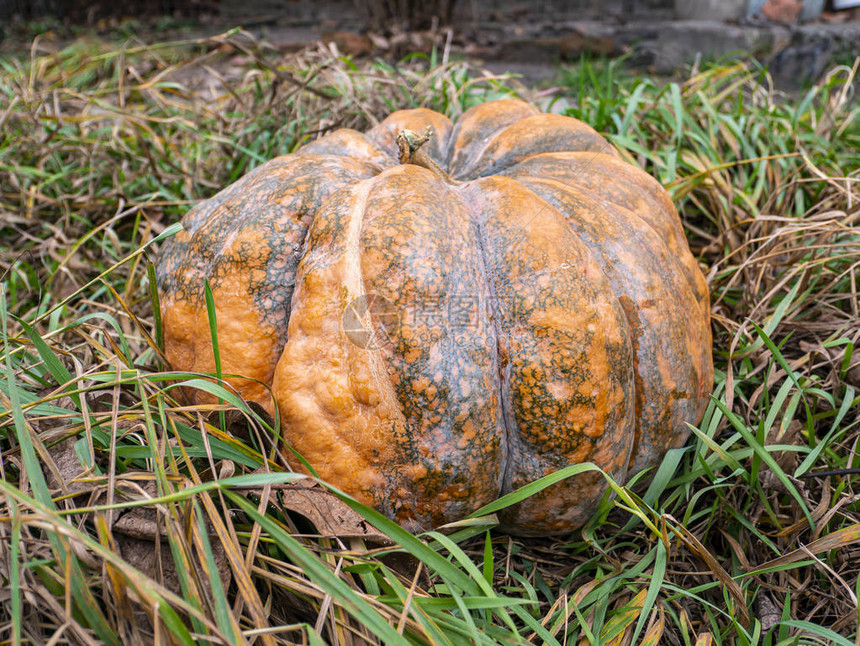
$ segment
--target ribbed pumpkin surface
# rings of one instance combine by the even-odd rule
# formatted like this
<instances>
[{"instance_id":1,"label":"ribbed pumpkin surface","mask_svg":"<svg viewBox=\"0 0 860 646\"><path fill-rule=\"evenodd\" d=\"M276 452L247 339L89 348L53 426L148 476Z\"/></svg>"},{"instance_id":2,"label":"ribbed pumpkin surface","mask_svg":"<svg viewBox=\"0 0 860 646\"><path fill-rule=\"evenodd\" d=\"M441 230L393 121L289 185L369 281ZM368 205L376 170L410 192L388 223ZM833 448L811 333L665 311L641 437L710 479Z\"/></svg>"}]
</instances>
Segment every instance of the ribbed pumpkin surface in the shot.
<instances>
[{"instance_id":1,"label":"ribbed pumpkin surface","mask_svg":"<svg viewBox=\"0 0 860 646\"><path fill-rule=\"evenodd\" d=\"M158 266L167 357L176 370L215 371L203 291L204 278L212 285L223 371L244 396L273 411L272 388L285 437L325 479L415 530L455 520L505 493L567 465L591 461L618 479L658 462L667 449L681 445L703 410L712 380L708 293L669 197L653 178L625 162L591 127L571 118L541 113L521 101L503 100L472 107L455 125L439 113L423 109L396 112L366 134L342 129L263 165L186 215L183 230L163 246ZM522 534L565 532L584 523L606 489L602 477L587 474L568 480L503 513L504 528ZM403 129L422 131L428 124L436 132L422 150L460 184L418 165L398 163L396 137Z\"/></svg>"}]
</instances>

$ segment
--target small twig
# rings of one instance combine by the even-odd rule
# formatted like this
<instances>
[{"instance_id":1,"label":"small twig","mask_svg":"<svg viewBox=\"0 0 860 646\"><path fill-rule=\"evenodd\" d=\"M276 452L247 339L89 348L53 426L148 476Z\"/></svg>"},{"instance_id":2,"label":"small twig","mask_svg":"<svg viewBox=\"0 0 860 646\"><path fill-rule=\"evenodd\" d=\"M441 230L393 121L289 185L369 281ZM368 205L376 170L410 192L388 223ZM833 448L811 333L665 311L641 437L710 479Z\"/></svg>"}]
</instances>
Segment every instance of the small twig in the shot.
<instances>
[{"instance_id":1,"label":"small twig","mask_svg":"<svg viewBox=\"0 0 860 646\"><path fill-rule=\"evenodd\" d=\"M838 476L860 474L860 467L856 467L852 468L848 468L810 472L797 476L799 478L828 477L833 476Z\"/></svg>"}]
</instances>

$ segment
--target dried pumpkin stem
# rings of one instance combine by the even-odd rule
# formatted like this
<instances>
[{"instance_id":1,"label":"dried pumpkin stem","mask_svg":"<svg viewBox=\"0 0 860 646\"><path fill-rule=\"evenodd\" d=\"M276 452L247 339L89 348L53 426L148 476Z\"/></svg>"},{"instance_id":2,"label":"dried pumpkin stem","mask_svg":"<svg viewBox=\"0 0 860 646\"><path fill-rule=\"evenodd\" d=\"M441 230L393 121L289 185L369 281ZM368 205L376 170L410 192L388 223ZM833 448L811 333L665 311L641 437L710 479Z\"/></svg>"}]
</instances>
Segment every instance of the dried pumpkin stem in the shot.
<instances>
[{"instance_id":1,"label":"dried pumpkin stem","mask_svg":"<svg viewBox=\"0 0 860 646\"><path fill-rule=\"evenodd\" d=\"M427 126L422 134L406 129L399 132L396 139L399 151L399 161L403 164L413 164L426 168L432 172L440 179L451 185L458 185L462 183L451 178L446 171L439 166L433 159L429 157L422 147L434 134L432 126Z\"/></svg>"}]
</instances>

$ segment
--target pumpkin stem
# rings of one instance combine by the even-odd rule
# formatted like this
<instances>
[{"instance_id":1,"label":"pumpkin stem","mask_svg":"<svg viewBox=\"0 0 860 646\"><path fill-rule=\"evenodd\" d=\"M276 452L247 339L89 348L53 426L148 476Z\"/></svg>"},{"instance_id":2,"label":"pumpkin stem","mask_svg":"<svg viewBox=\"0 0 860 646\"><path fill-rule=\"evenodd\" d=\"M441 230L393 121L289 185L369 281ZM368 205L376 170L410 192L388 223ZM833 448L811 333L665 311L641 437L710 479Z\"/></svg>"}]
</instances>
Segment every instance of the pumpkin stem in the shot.
<instances>
[{"instance_id":1,"label":"pumpkin stem","mask_svg":"<svg viewBox=\"0 0 860 646\"><path fill-rule=\"evenodd\" d=\"M451 185L458 185L462 183L451 178L446 171L442 168L420 148L433 136L434 132L432 126L427 126L422 134L406 129L399 132L396 139L399 152L399 161L403 164L414 164L426 168L432 172L440 179Z\"/></svg>"}]
</instances>

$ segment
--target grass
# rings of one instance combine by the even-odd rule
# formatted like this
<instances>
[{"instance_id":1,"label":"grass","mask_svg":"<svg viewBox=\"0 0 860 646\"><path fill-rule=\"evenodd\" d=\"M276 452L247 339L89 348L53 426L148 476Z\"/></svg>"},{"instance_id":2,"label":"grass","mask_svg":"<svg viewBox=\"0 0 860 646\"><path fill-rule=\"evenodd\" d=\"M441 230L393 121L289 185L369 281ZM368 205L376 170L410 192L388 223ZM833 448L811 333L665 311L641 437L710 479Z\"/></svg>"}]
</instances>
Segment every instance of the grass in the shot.
<instances>
[{"instance_id":1,"label":"grass","mask_svg":"<svg viewBox=\"0 0 860 646\"><path fill-rule=\"evenodd\" d=\"M167 370L161 359L150 263L155 249L188 207L266 160L336 126L366 128L397 107L428 106L455 117L473 103L512 94L535 98L510 79L479 77L463 63L416 57L397 66L377 62L357 65L317 48L287 58L239 32L212 39L115 48L84 40L59 51L0 61L0 319L0 639L14 643L336 643L741 644L855 644L858 640L858 438L860 434L860 302L858 298L860 130L854 92L858 65L836 68L802 96L785 97L771 87L766 71L747 61L720 63L671 84L625 73L617 64L581 64L562 73L555 107L592 124L669 187L679 206L693 250L707 269L712 296L717 374L713 400L685 448L671 451L651 479L619 486L584 530L562 539L518 539L493 532L495 507L437 532L415 537L373 511L310 487L288 472L270 420L219 384ZM300 498L324 510L347 504L359 519L327 531L294 512ZM190 408L178 396L180 387L204 388L224 403Z\"/></svg>"}]
</instances>

